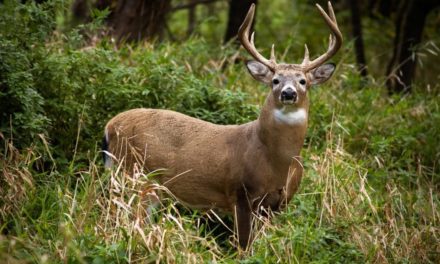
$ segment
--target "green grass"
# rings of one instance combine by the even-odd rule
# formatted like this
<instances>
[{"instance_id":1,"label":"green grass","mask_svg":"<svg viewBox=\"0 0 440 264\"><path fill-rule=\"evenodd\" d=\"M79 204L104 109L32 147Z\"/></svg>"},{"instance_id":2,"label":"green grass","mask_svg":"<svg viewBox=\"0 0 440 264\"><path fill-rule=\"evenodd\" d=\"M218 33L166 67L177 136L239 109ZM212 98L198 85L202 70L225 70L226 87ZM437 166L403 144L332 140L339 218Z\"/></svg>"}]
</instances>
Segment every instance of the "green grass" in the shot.
<instances>
[{"instance_id":1,"label":"green grass","mask_svg":"<svg viewBox=\"0 0 440 264\"><path fill-rule=\"evenodd\" d=\"M336 60L338 69L329 84L311 89L310 123L303 152L305 172L299 191L286 209L269 219L258 216L255 221L255 242L247 253L234 248L235 240L230 231L221 236L217 229L228 230L220 222L230 226L232 219L209 212L196 212L187 209L171 198L165 199L150 218L145 212L150 200L149 190L163 188L152 183L153 174L123 175L119 169L104 170L99 149L104 124L117 112L136 107L151 107L172 109L219 124L243 123L255 119L268 89L256 83L248 74L243 63L235 63L237 49L232 45L221 47L208 36L211 20L199 26L201 37L194 37L182 43L148 43L116 47L106 38L89 47L78 31L50 34L53 3L43 7L14 5L9 1L8 12L0 12L2 25L17 22L17 28L0 27L0 78L1 82L0 99L9 104L1 105L0 151L0 263L124 263L128 262L197 263L205 262L246 263L438 263L440 259L440 168L440 86L418 82L414 93L408 96L387 96L381 77L363 80L354 72L349 42ZM261 13L263 22L273 10L275 17L274 28L258 30L257 39L263 47L269 39L277 39L286 59L301 57L302 51L295 46L307 39L317 45L322 37L307 31L292 43L285 37L296 32L297 27L287 27L288 22L275 7L263 2L268 11ZM318 19L309 25L317 27L323 22ZM298 10L309 10L307 6L299 4ZM220 224L207 224L207 217ZM241 50L238 58L249 58ZM278 27L286 30L273 35ZM177 15L173 23L181 23Z\"/></svg>"},{"instance_id":2,"label":"green grass","mask_svg":"<svg viewBox=\"0 0 440 264\"><path fill-rule=\"evenodd\" d=\"M436 263L439 259L439 182L438 159L439 119L439 94L415 94L405 98L388 98L377 84L372 81L367 88L347 87L346 80L341 80L336 73L334 80L328 85L311 90L312 100L310 127L303 154L305 158L305 174L300 190L286 210L274 216L272 220L258 217L255 229L256 239L249 252L235 252L232 237L215 239L200 222L200 214L182 214L173 200L158 209L151 222L146 221L145 209L148 204L145 194L145 188L160 188L146 183L150 175L139 174L130 178L117 171L103 171L97 144L91 146L87 154L89 160L73 161L67 169L63 162L56 161L41 165L41 160L52 155L50 151L54 146L40 138L44 148L30 147L21 151L15 150L12 142L3 140L3 144L9 144L2 154L2 213L0 258L4 260L24 260L32 262L74 262L115 263L135 261L148 262L195 262L206 261L257 263L289 262L294 263L349 263L382 262ZM244 75L245 68L233 66L228 71L229 77ZM254 86L253 80L243 76L241 81L247 89ZM80 125L78 140L82 140L83 131ZM261 97L266 91L258 88ZM141 46L135 53L146 48Z\"/></svg>"}]
</instances>

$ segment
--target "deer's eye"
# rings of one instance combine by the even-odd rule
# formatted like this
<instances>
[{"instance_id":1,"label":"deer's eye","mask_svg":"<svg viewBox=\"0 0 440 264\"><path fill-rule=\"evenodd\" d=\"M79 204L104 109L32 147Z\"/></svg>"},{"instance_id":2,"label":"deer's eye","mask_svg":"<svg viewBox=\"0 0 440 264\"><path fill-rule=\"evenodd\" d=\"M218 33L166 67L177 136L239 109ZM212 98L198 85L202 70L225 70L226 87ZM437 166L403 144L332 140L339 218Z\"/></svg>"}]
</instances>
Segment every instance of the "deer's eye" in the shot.
<instances>
[{"instance_id":1,"label":"deer's eye","mask_svg":"<svg viewBox=\"0 0 440 264\"><path fill-rule=\"evenodd\" d=\"M305 85L306 84L306 80L304 79L302 79L298 82L302 85Z\"/></svg>"},{"instance_id":2,"label":"deer's eye","mask_svg":"<svg viewBox=\"0 0 440 264\"><path fill-rule=\"evenodd\" d=\"M281 82L279 80L275 78L275 79L272 80L272 83L275 85L279 84Z\"/></svg>"}]
</instances>

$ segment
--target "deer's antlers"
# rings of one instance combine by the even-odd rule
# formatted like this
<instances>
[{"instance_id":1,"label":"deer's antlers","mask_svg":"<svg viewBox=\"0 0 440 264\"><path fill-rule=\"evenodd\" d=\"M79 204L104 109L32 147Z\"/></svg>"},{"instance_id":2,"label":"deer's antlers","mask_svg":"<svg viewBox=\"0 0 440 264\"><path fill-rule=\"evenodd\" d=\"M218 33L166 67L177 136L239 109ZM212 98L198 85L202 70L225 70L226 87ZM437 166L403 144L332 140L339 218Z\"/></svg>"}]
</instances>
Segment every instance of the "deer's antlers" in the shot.
<instances>
[{"instance_id":1,"label":"deer's antlers","mask_svg":"<svg viewBox=\"0 0 440 264\"><path fill-rule=\"evenodd\" d=\"M332 32L329 37L329 44L327 52L323 54L311 62L309 59L309 52L306 44L305 47L305 53L303 61L301 65L304 70L308 71L317 67L323 64L329 59L334 56L341 47L343 38L338 26L335 14L330 1L329 0L328 5L329 16L318 3L316 6L320 12L325 21L330 28Z\"/></svg>"},{"instance_id":2,"label":"deer's antlers","mask_svg":"<svg viewBox=\"0 0 440 264\"><path fill-rule=\"evenodd\" d=\"M254 44L254 32L251 36L251 40L249 43L249 33L252 22L254 17L255 9L255 4L252 4L243 22L238 31L238 36L244 48L258 61L265 65L273 71L275 71L277 64L275 59L274 50L274 45L272 45L271 54L270 60L268 60L257 51Z\"/></svg>"},{"instance_id":3,"label":"deer's antlers","mask_svg":"<svg viewBox=\"0 0 440 264\"><path fill-rule=\"evenodd\" d=\"M328 5L329 16L318 3L316 6L320 12L328 26L330 27L332 33L329 38L329 44L327 52L323 54L314 60L310 61L307 45L305 45L305 53L303 61L301 64L289 64L289 65L307 72L323 64L337 53L341 46L343 38L338 26L335 14L330 1L329 0ZM260 54L255 47L254 42L254 33L252 33L250 43L249 40L249 33L255 11L255 4L252 4L238 32L238 36L243 46L253 57L255 59L266 66L273 71L275 71L278 65L275 59L274 46L272 44L271 55L269 60Z\"/></svg>"}]
</instances>

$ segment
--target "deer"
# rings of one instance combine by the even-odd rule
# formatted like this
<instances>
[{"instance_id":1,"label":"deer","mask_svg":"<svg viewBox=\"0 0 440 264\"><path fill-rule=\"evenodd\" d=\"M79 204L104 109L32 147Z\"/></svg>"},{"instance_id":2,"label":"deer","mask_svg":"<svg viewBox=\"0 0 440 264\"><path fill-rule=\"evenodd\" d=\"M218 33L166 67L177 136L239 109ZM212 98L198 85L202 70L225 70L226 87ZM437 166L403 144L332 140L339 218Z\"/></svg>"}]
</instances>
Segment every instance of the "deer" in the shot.
<instances>
[{"instance_id":1,"label":"deer","mask_svg":"<svg viewBox=\"0 0 440 264\"><path fill-rule=\"evenodd\" d=\"M315 4L331 31L328 48L326 52L312 61L309 57L309 53L306 43L304 57L300 64L277 63L273 44L269 60L259 53L254 45L254 33L248 38L256 7L252 4L238 32L238 37L243 47L254 59L246 62L247 69L254 79L269 86L269 92L257 120L237 125L219 125L191 117L174 111L142 108L125 111L112 118L105 126L104 147L105 164L108 168L114 161L123 162L125 170L129 172L138 166L148 171L163 170L156 178L164 186L182 203L192 208L206 210L212 209L232 214L239 247L246 250L252 240L252 224L253 216L261 207L277 211L286 206L298 189L303 173L302 159L300 153L305 139L308 122L309 105L308 92L311 87L327 81L332 75L336 67L334 63L325 63L335 55L342 45L342 38L331 3L328 1L328 15L319 4Z\"/></svg>"}]
</instances>

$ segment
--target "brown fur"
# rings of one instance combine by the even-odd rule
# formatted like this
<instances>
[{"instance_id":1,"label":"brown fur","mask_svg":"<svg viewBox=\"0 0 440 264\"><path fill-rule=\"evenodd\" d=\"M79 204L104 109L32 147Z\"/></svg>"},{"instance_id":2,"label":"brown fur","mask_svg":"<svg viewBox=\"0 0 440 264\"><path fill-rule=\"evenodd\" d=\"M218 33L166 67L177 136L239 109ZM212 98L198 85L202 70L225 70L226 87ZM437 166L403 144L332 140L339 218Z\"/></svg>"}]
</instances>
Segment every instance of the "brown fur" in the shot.
<instances>
[{"instance_id":1,"label":"brown fur","mask_svg":"<svg viewBox=\"0 0 440 264\"><path fill-rule=\"evenodd\" d=\"M286 187L287 173L293 157L298 157L304 140L306 127L302 125L289 127L275 122L270 112L263 109L259 120L241 125L221 126L190 117L173 111L148 109L134 109L122 113L110 120L106 127L109 139L109 151L120 161L124 158L125 165L128 170L132 169L135 162L142 164L148 170L167 169L159 179L177 197L185 203L199 208L219 208L231 212L236 202L236 192L243 184L246 189L248 196L252 201L269 193L278 192ZM296 190L299 180L290 180L294 186L289 189ZM267 101L272 101L270 96Z\"/></svg>"},{"instance_id":2,"label":"brown fur","mask_svg":"<svg viewBox=\"0 0 440 264\"><path fill-rule=\"evenodd\" d=\"M256 60L247 62L248 70L255 79L269 85L271 90L257 120L241 125L221 126L190 117L173 111L148 109L135 109L119 114L107 123L106 132L109 150L119 162L124 162L126 171L131 172L136 165L151 171L161 169L165 172L158 177L159 181L171 191L174 196L191 207L209 209L220 209L234 214L240 247L246 248L250 239L252 213L262 207L276 210L288 203L298 188L303 172L300 155L306 132L309 105L307 95L308 88L312 85L322 83L329 79L335 68L335 64L323 64L337 52L342 43L342 35L339 30L330 1L328 5L330 15L326 14L318 4L317 6L332 32L328 51L314 60L310 62L307 47L302 65L276 63L273 47L270 60L265 59L254 46L253 36L249 42L249 32L255 9L252 5L238 33L241 42L245 48Z\"/></svg>"},{"instance_id":3,"label":"brown fur","mask_svg":"<svg viewBox=\"0 0 440 264\"><path fill-rule=\"evenodd\" d=\"M275 121L271 112L274 107L275 101L271 92L268 97L258 120L241 125L217 125L187 116L173 111L148 109L134 109L121 113L109 121L106 127L109 144L109 150L119 161L123 161L127 171L131 171L135 163L139 164L149 171L166 169L159 179L178 199L192 207L209 209L214 208L234 213L237 202L238 192L244 192L251 207L255 208L258 204L278 210L280 204L288 202L298 187L302 174L302 166L299 157L306 130L306 123L294 126L279 124ZM289 164L293 173L288 178Z\"/></svg>"}]
</instances>

